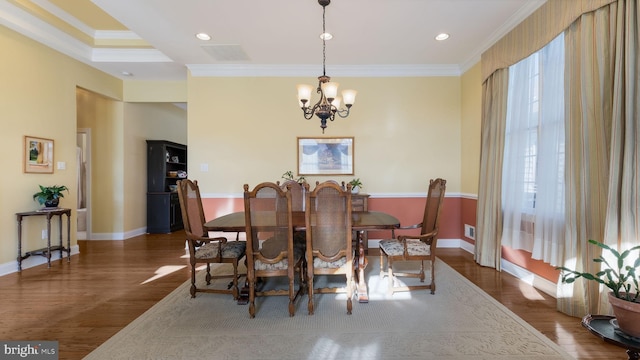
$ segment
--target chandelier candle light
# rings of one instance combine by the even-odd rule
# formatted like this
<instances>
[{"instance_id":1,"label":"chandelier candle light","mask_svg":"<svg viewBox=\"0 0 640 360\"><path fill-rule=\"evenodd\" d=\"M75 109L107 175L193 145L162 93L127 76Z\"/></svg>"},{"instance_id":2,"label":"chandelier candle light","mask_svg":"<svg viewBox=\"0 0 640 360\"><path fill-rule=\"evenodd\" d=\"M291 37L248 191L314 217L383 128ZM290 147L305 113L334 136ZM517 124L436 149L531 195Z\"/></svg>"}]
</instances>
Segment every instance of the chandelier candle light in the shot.
<instances>
[{"instance_id":1,"label":"chandelier candle light","mask_svg":"<svg viewBox=\"0 0 640 360\"><path fill-rule=\"evenodd\" d=\"M326 6L330 5L330 0L318 0L318 2L323 8L322 32L321 37L323 45L323 75L318 77L319 82L316 93L320 94L320 98L316 104L310 107L310 101L312 86L303 84L297 85L299 104L303 111L305 119L310 120L314 114L321 120L321 126L323 134L327 123L327 119L334 121L336 114L345 119L349 114L350 109L354 102L357 91L353 90L342 90L342 99L337 96L339 83L331 82L331 78L326 75L325 63L326 61L326 41L333 37L325 31L325 14ZM347 109L340 109L342 100Z\"/></svg>"}]
</instances>

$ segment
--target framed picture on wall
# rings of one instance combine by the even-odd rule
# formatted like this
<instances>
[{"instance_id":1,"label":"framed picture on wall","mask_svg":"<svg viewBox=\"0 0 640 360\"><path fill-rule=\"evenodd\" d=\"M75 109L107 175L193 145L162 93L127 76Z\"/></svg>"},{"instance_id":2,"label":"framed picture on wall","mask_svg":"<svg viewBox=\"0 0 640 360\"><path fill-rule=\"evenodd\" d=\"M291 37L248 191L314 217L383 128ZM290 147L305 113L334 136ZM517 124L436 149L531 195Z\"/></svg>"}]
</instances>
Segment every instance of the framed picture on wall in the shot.
<instances>
[{"instance_id":1,"label":"framed picture on wall","mask_svg":"<svg viewBox=\"0 0 640 360\"><path fill-rule=\"evenodd\" d=\"M54 141L55 140L30 136L24 136L24 145L23 149L24 153L23 169L25 173L53 173L53 151Z\"/></svg>"},{"instance_id":2,"label":"framed picture on wall","mask_svg":"<svg viewBox=\"0 0 640 360\"><path fill-rule=\"evenodd\" d=\"M354 137L329 137L315 138L297 137L298 173L300 175L354 175Z\"/></svg>"}]
</instances>

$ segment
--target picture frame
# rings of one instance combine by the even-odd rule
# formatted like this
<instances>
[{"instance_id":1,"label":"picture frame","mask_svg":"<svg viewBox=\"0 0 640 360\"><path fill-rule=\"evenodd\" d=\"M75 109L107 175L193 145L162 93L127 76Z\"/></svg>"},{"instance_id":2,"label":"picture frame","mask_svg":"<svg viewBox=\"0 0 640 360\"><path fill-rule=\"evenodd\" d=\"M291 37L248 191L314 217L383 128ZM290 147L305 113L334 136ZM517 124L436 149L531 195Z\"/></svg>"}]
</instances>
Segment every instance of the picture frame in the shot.
<instances>
[{"instance_id":1,"label":"picture frame","mask_svg":"<svg viewBox=\"0 0 640 360\"><path fill-rule=\"evenodd\" d=\"M301 176L314 175L354 175L354 137L297 137L297 144L298 174Z\"/></svg>"},{"instance_id":2,"label":"picture frame","mask_svg":"<svg viewBox=\"0 0 640 360\"><path fill-rule=\"evenodd\" d=\"M54 140L50 139L31 136L24 136L23 154L23 169L24 173L54 173L53 168L54 160L53 156L54 152Z\"/></svg>"}]
</instances>

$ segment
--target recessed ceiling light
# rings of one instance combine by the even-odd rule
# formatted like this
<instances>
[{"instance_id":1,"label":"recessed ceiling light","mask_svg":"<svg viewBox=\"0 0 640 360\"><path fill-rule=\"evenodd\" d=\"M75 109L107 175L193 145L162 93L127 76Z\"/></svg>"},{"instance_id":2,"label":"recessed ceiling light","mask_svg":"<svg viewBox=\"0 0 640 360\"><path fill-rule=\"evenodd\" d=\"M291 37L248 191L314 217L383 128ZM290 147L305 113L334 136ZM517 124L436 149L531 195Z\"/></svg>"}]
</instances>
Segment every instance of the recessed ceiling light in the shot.
<instances>
[{"instance_id":1,"label":"recessed ceiling light","mask_svg":"<svg viewBox=\"0 0 640 360\"><path fill-rule=\"evenodd\" d=\"M445 33L440 33L442 34L438 34L435 38L436 40L441 41L445 40L449 38L449 34Z\"/></svg>"},{"instance_id":2,"label":"recessed ceiling light","mask_svg":"<svg viewBox=\"0 0 640 360\"><path fill-rule=\"evenodd\" d=\"M325 40L331 40L333 38L332 34L331 34L327 32L320 34L320 39Z\"/></svg>"},{"instance_id":3,"label":"recessed ceiling light","mask_svg":"<svg viewBox=\"0 0 640 360\"><path fill-rule=\"evenodd\" d=\"M211 36L205 33L197 33L195 36L200 40L206 41L211 40Z\"/></svg>"},{"instance_id":4,"label":"recessed ceiling light","mask_svg":"<svg viewBox=\"0 0 640 360\"><path fill-rule=\"evenodd\" d=\"M133 76L133 73L127 71L123 71L120 73L124 76L129 76L127 77Z\"/></svg>"}]
</instances>

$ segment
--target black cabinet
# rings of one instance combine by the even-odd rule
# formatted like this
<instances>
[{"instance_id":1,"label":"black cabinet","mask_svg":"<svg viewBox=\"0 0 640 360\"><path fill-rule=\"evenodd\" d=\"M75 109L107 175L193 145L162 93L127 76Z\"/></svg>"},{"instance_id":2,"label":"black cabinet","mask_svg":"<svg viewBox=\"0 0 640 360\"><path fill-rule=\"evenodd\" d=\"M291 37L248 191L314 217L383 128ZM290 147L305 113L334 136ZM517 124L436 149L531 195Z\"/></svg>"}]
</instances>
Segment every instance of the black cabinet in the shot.
<instances>
[{"instance_id":1,"label":"black cabinet","mask_svg":"<svg viewBox=\"0 0 640 360\"><path fill-rule=\"evenodd\" d=\"M187 145L161 140L147 140L147 233L169 233L183 228L182 216L177 193L174 189L177 181L186 177L187 165Z\"/></svg>"}]
</instances>

